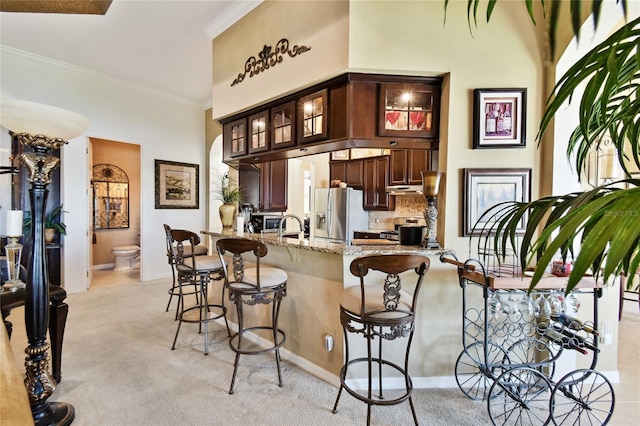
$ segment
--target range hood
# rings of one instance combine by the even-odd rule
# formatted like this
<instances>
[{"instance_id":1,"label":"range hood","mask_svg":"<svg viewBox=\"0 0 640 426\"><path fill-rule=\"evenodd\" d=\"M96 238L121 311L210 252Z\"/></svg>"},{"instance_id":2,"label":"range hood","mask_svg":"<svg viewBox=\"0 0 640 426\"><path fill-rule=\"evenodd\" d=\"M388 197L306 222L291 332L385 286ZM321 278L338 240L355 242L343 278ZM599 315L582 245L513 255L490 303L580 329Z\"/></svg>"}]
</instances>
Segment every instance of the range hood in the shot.
<instances>
[{"instance_id":1,"label":"range hood","mask_svg":"<svg viewBox=\"0 0 640 426\"><path fill-rule=\"evenodd\" d=\"M420 195L423 193L423 189L422 185L395 185L393 186L386 186L385 191L391 195Z\"/></svg>"}]
</instances>

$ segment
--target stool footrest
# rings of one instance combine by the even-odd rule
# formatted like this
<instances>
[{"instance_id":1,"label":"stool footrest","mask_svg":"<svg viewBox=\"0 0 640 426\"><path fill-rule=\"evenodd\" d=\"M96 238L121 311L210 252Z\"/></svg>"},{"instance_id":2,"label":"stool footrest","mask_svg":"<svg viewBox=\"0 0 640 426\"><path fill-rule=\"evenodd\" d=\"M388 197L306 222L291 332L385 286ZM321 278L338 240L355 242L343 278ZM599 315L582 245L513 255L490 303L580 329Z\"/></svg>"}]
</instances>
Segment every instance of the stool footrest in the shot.
<instances>
[{"instance_id":1,"label":"stool footrest","mask_svg":"<svg viewBox=\"0 0 640 426\"><path fill-rule=\"evenodd\" d=\"M240 335L239 332L232 335L229 340L229 345L232 350L237 353L247 355L256 355L274 351L280 348L286 340L286 335L284 331L278 328L276 331L276 340L273 345L266 348L260 347L260 349L240 349L237 342ZM244 340L248 340L244 334L251 331L262 330L273 332L273 328L268 326L256 326L252 327L246 328L243 331L243 336ZM257 345L257 343L251 342Z\"/></svg>"},{"instance_id":2,"label":"stool footrest","mask_svg":"<svg viewBox=\"0 0 640 426\"><path fill-rule=\"evenodd\" d=\"M379 405L384 406L395 405L403 402L410 398L412 394L413 388L411 377L406 372L403 368L396 364L387 360L376 358L371 359L372 363L387 365L399 372L406 378L408 386L403 394L397 398L391 399L369 398L356 390L352 389L346 382L346 372L348 368L355 364L362 363L368 363L369 359L364 357L350 360L349 362L342 366L340 373L340 379L342 387L352 396L357 399L372 405ZM372 392L381 390L372 387ZM372 378L372 380L378 380L377 376ZM362 391L367 391L367 389L362 389Z\"/></svg>"},{"instance_id":3,"label":"stool footrest","mask_svg":"<svg viewBox=\"0 0 640 426\"><path fill-rule=\"evenodd\" d=\"M208 304L203 306L197 305L186 309L178 315L178 320L183 322L192 323L205 323L225 316L227 311L226 307L218 304ZM220 310L220 312L213 312L211 309ZM201 313L207 314L201 317Z\"/></svg>"}]
</instances>

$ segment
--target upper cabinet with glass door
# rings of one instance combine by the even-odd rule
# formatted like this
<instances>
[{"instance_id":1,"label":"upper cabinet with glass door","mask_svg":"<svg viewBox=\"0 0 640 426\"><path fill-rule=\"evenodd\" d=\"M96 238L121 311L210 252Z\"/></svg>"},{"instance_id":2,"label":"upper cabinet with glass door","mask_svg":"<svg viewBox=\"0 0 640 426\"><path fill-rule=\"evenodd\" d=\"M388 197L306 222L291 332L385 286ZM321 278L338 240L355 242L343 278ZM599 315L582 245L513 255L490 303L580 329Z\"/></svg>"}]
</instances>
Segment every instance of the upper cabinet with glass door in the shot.
<instances>
[{"instance_id":1,"label":"upper cabinet with glass door","mask_svg":"<svg viewBox=\"0 0 640 426\"><path fill-rule=\"evenodd\" d=\"M271 118L271 141L272 149L277 149L294 146L295 144L295 100L282 105L272 108L270 112Z\"/></svg>"},{"instance_id":2,"label":"upper cabinet with glass door","mask_svg":"<svg viewBox=\"0 0 640 426\"><path fill-rule=\"evenodd\" d=\"M250 154L266 151L269 149L269 141L270 133L268 128L269 118L269 114L267 110L250 116L249 119L249 142L250 140L249 151Z\"/></svg>"},{"instance_id":3,"label":"upper cabinet with glass door","mask_svg":"<svg viewBox=\"0 0 640 426\"><path fill-rule=\"evenodd\" d=\"M223 136L224 140L228 142L229 156L233 157L247 154L247 118L242 118L232 122L224 124L223 131L224 135Z\"/></svg>"},{"instance_id":4,"label":"upper cabinet with glass door","mask_svg":"<svg viewBox=\"0 0 640 426\"><path fill-rule=\"evenodd\" d=\"M427 138L438 138L438 132L440 87L436 85L413 83L380 83L379 104L378 132L380 136L414 137Z\"/></svg>"},{"instance_id":5,"label":"upper cabinet with glass door","mask_svg":"<svg viewBox=\"0 0 640 426\"><path fill-rule=\"evenodd\" d=\"M298 140L302 143L308 143L326 140L328 137L328 90L325 89L304 97L298 101Z\"/></svg>"}]
</instances>

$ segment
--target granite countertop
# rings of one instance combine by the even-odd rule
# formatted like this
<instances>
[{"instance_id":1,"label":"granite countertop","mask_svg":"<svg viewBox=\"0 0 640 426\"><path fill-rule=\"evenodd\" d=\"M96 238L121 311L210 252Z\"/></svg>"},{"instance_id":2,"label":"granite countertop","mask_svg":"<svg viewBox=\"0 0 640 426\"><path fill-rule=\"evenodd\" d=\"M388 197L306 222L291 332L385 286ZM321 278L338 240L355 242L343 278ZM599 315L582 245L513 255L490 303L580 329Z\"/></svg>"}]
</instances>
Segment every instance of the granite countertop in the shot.
<instances>
[{"instance_id":1,"label":"granite countertop","mask_svg":"<svg viewBox=\"0 0 640 426\"><path fill-rule=\"evenodd\" d=\"M258 234L254 234L245 232L240 235L234 230L230 230L217 228L217 229L204 230L200 233L216 237L239 237L257 240L270 245L295 248L317 252L343 255L378 254L403 253L416 253L434 256L438 256L446 251L445 249L437 250L424 248L419 246L391 245L361 245L355 246L337 243L333 243L322 239L309 239L279 238L276 233Z\"/></svg>"}]
</instances>

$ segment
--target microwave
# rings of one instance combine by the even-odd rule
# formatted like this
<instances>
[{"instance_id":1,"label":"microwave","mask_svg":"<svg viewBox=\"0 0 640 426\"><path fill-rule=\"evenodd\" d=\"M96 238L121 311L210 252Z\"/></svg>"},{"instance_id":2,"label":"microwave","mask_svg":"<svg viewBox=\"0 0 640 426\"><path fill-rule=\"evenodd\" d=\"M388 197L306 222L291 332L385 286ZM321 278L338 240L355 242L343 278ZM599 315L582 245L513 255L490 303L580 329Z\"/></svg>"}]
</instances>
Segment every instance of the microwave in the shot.
<instances>
[{"instance_id":1,"label":"microwave","mask_svg":"<svg viewBox=\"0 0 640 426\"><path fill-rule=\"evenodd\" d=\"M264 233L277 232L279 223L282 217L278 215L273 215L261 213L252 213L251 216L251 223L253 226L254 231L252 232L258 233L262 232Z\"/></svg>"}]
</instances>

